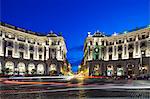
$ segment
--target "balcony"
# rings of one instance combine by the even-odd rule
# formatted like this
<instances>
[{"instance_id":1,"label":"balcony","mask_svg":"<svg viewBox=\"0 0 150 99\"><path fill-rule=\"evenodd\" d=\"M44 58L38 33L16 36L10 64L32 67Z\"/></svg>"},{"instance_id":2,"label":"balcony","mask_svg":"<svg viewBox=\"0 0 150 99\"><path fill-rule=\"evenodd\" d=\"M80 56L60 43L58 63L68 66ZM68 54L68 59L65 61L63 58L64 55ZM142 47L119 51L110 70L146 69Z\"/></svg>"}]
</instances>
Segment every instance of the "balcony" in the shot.
<instances>
[{"instance_id":1,"label":"balcony","mask_svg":"<svg viewBox=\"0 0 150 99\"><path fill-rule=\"evenodd\" d=\"M24 44L19 44L19 49L24 50L25 48Z\"/></svg>"},{"instance_id":2,"label":"balcony","mask_svg":"<svg viewBox=\"0 0 150 99\"><path fill-rule=\"evenodd\" d=\"M140 43L140 47L141 49L145 49L147 47L146 42L147 41L144 41Z\"/></svg>"},{"instance_id":3,"label":"balcony","mask_svg":"<svg viewBox=\"0 0 150 99\"><path fill-rule=\"evenodd\" d=\"M117 43L115 44L121 44L125 42L121 40L120 40L115 42Z\"/></svg>"},{"instance_id":4,"label":"balcony","mask_svg":"<svg viewBox=\"0 0 150 99\"><path fill-rule=\"evenodd\" d=\"M112 53L112 47L109 47L108 50L109 53Z\"/></svg>"},{"instance_id":5,"label":"balcony","mask_svg":"<svg viewBox=\"0 0 150 99\"><path fill-rule=\"evenodd\" d=\"M131 42L135 41L135 38L131 38L127 39L127 42Z\"/></svg>"},{"instance_id":6,"label":"balcony","mask_svg":"<svg viewBox=\"0 0 150 99\"><path fill-rule=\"evenodd\" d=\"M121 52L122 50L122 45L118 46L118 51Z\"/></svg>"},{"instance_id":7,"label":"balcony","mask_svg":"<svg viewBox=\"0 0 150 99\"><path fill-rule=\"evenodd\" d=\"M139 40L143 40L150 37L148 36L150 35L143 35L139 37Z\"/></svg>"},{"instance_id":8,"label":"balcony","mask_svg":"<svg viewBox=\"0 0 150 99\"><path fill-rule=\"evenodd\" d=\"M39 52L43 52L43 49L41 48L38 49Z\"/></svg>"},{"instance_id":9,"label":"balcony","mask_svg":"<svg viewBox=\"0 0 150 99\"><path fill-rule=\"evenodd\" d=\"M132 51L134 48L134 46L133 48L134 44L129 44L128 46L128 50Z\"/></svg>"},{"instance_id":10,"label":"balcony","mask_svg":"<svg viewBox=\"0 0 150 99\"><path fill-rule=\"evenodd\" d=\"M25 42L25 38L20 36L16 39L19 41Z\"/></svg>"},{"instance_id":11,"label":"balcony","mask_svg":"<svg viewBox=\"0 0 150 99\"><path fill-rule=\"evenodd\" d=\"M11 41L6 41L6 46L10 48L13 48L13 42Z\"/></svg>"},{"instance_id":12,"label":"balcony","mask_svg":"<svg viewBox=\"0 0 150 99\"><path fill-rule=\"evenodd\" d=\"M15 39L15 36L12 34L6 33L5 37L11 39Z\"/></svg>"},{"instance_id":13,"label":"balcony","mask_svg":"<svg viewBox=\"0 0 150 99\"><path fill-rule=\"evenodd\" d=\"M28 40L28 43L35 44L35 41L33 40Z\"/></svg>"},{"instance_id":14,"label":"balcony","mask_svg":"<svg viewBox=\"0 0 150 99\"><path fill-rule=\"evenodd\" d=\"M30 51L34 51L34 46L30 46L29 49Z\"/></svg>"}]
</instances>

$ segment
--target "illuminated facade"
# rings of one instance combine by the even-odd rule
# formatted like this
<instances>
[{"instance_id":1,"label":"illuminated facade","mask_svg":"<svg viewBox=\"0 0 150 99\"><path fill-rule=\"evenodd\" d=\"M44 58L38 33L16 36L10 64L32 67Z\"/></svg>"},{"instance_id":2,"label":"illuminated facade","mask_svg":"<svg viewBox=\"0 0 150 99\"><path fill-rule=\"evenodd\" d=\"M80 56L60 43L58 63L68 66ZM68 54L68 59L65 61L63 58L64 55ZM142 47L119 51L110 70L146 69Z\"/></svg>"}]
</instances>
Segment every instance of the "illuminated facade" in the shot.
<instances>
[{"instance_id":1,"label":"illuminated facade","mask_svg":"<svg viewBox=\"0 0 150 99\"><path fill-rule=\"evenodd\" d=\"M60 34L59 36L52 32L47 35L48 36L41 35L37 33L13 26L8 24L2 23L1 22L0 29L0 73L2 73L10 75L21 75L28 74L45 75L58 74L60 73L65 61L66 61L66 55L67 51L64 39Z\"/></svg>"},{"instance_id":2,"label":"illuminated facade","mask_svg":"<svg viewBox=\"0 0 150 99\"><path fill-rule=\"evenodd\" d=\"M87 76L88 75L96 75L115 76L123 76L127 75L131 77L137 76L141 74L146 74L150 73L150 26L146 27L137 29L127 32L121 33L119 34L115 33L111 36L106 36L102 34L102 33L98 31L96 32L92 35L89 33L88 32L88 36L85 41L84 46L84 57L81 65L81 69L83 70L87 70L88 72Z\"/></svg>"}]
</instances>

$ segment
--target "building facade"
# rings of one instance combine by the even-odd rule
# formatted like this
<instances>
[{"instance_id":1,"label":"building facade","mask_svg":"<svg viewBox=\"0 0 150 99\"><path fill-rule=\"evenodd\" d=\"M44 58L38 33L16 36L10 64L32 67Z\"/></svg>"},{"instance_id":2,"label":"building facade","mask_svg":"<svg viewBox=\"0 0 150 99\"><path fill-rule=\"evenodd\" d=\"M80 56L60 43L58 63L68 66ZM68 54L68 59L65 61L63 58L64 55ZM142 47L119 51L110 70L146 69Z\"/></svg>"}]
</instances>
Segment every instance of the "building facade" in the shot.
<instances>
[{"instance_id":1,"label":"building facade","mask_svg":"<svg viewBox=\"0 0 150 99\"><path fill-rule=\"evenodd\" d=\"M115 33L111 36L106 36L99 32L100 31L95 32L92 36L89 32L88 35L88 36L85 41L84 46L84 57L81 66L81 70L84 71L88 71L87 74L88 75L95 75L114 76L123 76L127 75L131 77L137 76L142 74L146 74L150 73L150 26L146 27L137 29L127 32L121 33L119 34Z\"/></svg>"},{"instance_id":2,"label":"building facade","mask_svg":"<svg viewBox=\"0 0 150 99\"><path fill-rule=\"evenodd\" d=\"M61 35L56 35L56 34L52 32L47 35L48 36L43 35L17 27L8 24L2 23L1 22L0 29L0 73L11 75L19 75L30 74L45 75L58 74L63 71L62 70L62 69L66 60L66 56L67 50L66 45L64 39Z\"/></svg>"}]
</instances>

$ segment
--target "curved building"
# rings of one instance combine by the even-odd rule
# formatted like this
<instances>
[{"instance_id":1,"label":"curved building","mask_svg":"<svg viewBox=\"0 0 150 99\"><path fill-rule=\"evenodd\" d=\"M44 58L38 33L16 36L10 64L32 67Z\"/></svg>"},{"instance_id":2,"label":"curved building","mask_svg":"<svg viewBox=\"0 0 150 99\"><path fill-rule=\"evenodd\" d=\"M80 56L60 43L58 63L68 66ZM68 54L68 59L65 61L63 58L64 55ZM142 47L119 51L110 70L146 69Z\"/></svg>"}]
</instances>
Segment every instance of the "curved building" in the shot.
<instances>
[{"instance_id":1,"label":"curved building","mask_svg":"<svg viewBox=\"0 0 150 99\"><path fill-rule=\"evenodd\" d=\"M115 33L111 36L106 36L101 33L98 31L91 35L88 32L88 36L85 41L84 46L84 57L81 65L81 70L85 70L88 71L87 75L97 75L116 76L125 76L135 77L141 74L146 74L150 73L150 26L142 28L141 28L126 32L122 33L119 34Z\"/></svg>"},{"instance_id":2,"label":"curved building","mask_svg":"<svg viewBox=\"0 0 150 99\"><path fill-rule=\"evenodd\" d=\"M51 75L60 73L66 61L66 55L67 51L65 42L63 37L60 34L59 36L52 32L47 35L48 36L43 35L17 27L8 24L2 23L1 22L0 29L0 73L11 75L19 75L30 74L47 75L51 74Z\"/></svg>"}]
</instances>

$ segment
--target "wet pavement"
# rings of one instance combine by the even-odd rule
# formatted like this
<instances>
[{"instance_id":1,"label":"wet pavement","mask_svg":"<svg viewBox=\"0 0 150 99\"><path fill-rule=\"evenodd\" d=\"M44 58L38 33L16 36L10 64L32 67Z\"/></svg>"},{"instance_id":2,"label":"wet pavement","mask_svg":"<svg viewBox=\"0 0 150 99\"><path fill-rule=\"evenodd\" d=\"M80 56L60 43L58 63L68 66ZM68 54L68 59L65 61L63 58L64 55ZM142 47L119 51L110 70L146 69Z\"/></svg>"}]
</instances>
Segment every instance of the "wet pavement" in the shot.
<instances>
[{"instance_id":1,"label":"wet pavement","mask_svg":"<svg viewBox=\"0 0 150 99\"><path fill-rule=\"evenodd\" d=\"M51 81L47 80L41 81L30 80L29 82L25 81L11 80L3 82L1 82L0 91L0 98L3 99L96 99L131 99L150 99L150 81L138 80L132 80L104 81L97 79L86 79L82 80L74 79L73 80L65 81L59 81L61 80L55 81Z\"/></svg>"}]
</instances>

